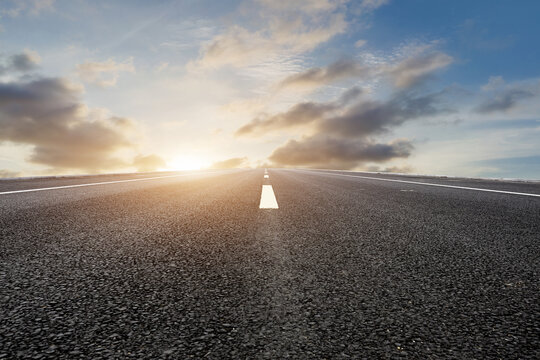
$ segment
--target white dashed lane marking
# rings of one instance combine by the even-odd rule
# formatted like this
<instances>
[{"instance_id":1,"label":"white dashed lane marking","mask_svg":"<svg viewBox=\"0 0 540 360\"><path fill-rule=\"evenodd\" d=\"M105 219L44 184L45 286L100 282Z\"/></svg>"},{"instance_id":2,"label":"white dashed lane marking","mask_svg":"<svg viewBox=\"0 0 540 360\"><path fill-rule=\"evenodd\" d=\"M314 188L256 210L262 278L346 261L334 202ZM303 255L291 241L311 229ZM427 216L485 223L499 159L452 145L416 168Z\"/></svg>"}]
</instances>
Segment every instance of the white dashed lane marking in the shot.
<instances>
[{"instance_id":1,"label":"white dashed lane marking","mask_svg":"<svg viewBox=\"0 0 540 360\"><path fill-rule=\"evenodd\" d=\"M269 175L265 174L264 177L266 179L270 178L269 177Z\"/></svg>"},{"instance_id":2,"label":"white dashed lane marking","mask_svg":"<svg viewBox=\"0 0 540 360\"><path fill-rule=\"evenodd\" d=\"M262 185L262 189L260 203L259 208L262 209L278 209L278 204L273 190L272 185Z\"/></svg>"}]
</instances>

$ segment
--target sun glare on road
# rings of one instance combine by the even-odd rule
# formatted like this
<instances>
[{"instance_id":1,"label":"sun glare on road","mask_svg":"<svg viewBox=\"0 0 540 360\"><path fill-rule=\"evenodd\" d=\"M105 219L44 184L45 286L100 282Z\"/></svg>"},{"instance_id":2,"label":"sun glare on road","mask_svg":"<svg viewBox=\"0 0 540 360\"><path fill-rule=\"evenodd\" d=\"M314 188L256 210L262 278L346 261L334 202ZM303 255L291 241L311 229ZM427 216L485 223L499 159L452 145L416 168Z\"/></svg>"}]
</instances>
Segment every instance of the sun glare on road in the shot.
<instances>
[{"instance_id":1,"label":"sun glare on road","mask_svg":"<svg viewBox=\"0 0 540 360\"><path fill-rule=\"evenodd\" d=\"M173 160L169 162L167 166L168 170L198 170L207 167L208 163L202 159L197 157L189 156L176 156Z\"/></svg>"}]
</instances>

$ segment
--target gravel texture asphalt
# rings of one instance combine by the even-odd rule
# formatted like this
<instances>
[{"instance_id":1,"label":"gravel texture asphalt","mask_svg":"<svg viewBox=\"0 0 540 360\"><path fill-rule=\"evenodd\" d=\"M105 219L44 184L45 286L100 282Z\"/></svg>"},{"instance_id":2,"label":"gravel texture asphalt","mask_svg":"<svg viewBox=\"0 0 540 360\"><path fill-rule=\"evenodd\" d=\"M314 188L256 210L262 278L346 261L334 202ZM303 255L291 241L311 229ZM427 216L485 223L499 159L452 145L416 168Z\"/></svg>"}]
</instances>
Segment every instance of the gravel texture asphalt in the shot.
<instances>
[{"instance_id":1,"label":"gravel texture asphalt","mask_svg":"<svg viewBox=\"0 0 540 360\"><path fill-rule=\"evenodd\" d=\"M0 359L101 359L254 358L347 359L404 358L427 359L540 359L540 198L425 186L339 176L334 173L269 169L270 178L280 209L258 210L263 174L259 169L46 191L0 195ZM496 187L539 194L540 184L474 181L476 187ZM32 188L44 180L25 180L25 184L9 183L9 189ZM99 181L83 179L66 179L69 184ZM472 181L467 179L451 181L459 187Z\"/></svg>"}]
</instances>

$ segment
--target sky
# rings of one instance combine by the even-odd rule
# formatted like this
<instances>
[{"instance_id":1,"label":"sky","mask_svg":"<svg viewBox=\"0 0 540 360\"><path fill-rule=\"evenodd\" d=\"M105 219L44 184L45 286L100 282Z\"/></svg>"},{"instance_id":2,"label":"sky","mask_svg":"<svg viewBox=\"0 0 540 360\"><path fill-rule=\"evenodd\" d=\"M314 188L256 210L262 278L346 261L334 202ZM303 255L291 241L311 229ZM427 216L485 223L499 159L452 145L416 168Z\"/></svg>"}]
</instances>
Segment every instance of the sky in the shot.
<instances>
[{"instance_id":1,"label":"sky","mask_svg":"<svg viewBox=\"0 0 540 360\"><path fill-rule=\"evenodd\" d=\"M540 43L539 1L531 1L329 0L280 1L276 0L231 1L189 0L130 1L70 0L0 0L0 177L105 173L212 168L262 167L319 168L478 177L540 179Z\"/></svg>"}]
</instances>

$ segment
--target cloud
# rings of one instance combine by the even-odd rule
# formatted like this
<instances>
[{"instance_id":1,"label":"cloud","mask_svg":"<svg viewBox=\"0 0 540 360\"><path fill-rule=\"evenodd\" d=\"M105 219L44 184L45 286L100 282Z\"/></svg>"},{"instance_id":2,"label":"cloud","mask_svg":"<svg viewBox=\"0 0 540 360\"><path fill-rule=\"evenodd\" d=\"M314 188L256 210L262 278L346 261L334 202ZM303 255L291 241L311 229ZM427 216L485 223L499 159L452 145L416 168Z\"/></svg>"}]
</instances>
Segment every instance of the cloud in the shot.
<instances>
[{"instance_id":1,"label":"cloud","mask_svg":"<svg viewBox=\"0 0 540 360\"><path fill-rule=\"evenodd\" d=\"M79 77L85 82L97 85L103 87L110 87L116 85L121 72L128 72L132 73L135 72L135 67L133 64L133 58L129 58L120 64L111 59L103 62L87 62L77 65L76 70Z\"/></svg>"},{"instance_id":2,"label":"cloud","mask_svg":"<svg viewBox=\"0 0 540 360\"><path fill-rule=\"evenodd\" d=\"M254 119L249 123L238 129L235 134L237 136L258 136L265 135L272 131L277 131L298 126L309 124L324 116L328 112L336 107L332 104L321 104L312 102L298 103L292 107L286 112L271 116L259 117Z\"/></svg>"},{"instance_id":3,"label":"cloud","mask_svg":"<svg viewBox=\"0 0 540 360\"><path fill-rule=\"evenodd\" d=\"M364 64L354 60L348 59L339 60L325 67L319 67L308 69L302 72L288 76L278 84L277 89L290 88L311 89L337 82L341 80L360 78L363 80L387 78L398 88L407 88L417 84L434 72L450 65L453 61L452 57L444 53L432 50L433 44L427 44L408 48L405 55L400 56L397 60L389 63L384 62L372 64Z\"/></svg>"},{"instance_id":4,"label":"cloud","mask_svg":"<svg viewBox=\"0 0 540 360\"><path fill-rule=\"evenodd\" d=\"M385 100L369 99L369 93L355 87L349 89L335 100L326 102L301 102L280 113L270 115L262 113L236 131L235 136L259 137L275 132L292 130L303 131L303 138L291 140L274 150L268 159L276 166L300 166L343 169L357 168L365 163L382 162L408 157L414 148L410 140L398 139L388 142L377 141L376 137L386 133L408 121L431 118L456 111L448 103L454 89L447 88L437 92L423 92L420 83L436 71L446 67L453 62L453 57L433 49L436 43L403 47L389 60L362 63L351 60L340 60L327 66L310 69L287 77L278 84L278 88L314 88L347 79L359 78L378 81L384 79L389 80L395 91ZM366 2L367 8L379 6L385 2Z\"/></svg>"},{"instance_id":5,"label":"cloud","mask_svg":"<svg viewBox=\"0 0 540 360\"><path fill-rule=\"evenodd\" d=\"M60 78L43 78L29 81L9 82L0 83L0 142L8 142L31 145L33 148L28 161L49 166L55 169L72 169L90 171L98 171L116 168L127 165L114 155L118 150L134 146L126 136L135 129L132 120L107 115L104 111L91 111L80 100L82 87Z\"/></svg>"},{"instance_id":6,"label":"cloud","mask_svg":"<svg viewBox=\"0 0 540 360\"><path fill-rule=\"evenodd\" d=\"M254 119L249 123L238 129L235 134L237 136L259 136L267 134L268 132L281 130L309 124L323 119L326 115L335 110L346 105L361 95L362 91L361 89L354 87L343 93L336 101L327 103L305 102L294 105L290 109L285 112L270 116L265 115Z\"/></svg>"},{"instance_id":7,"label":"cloud","mask_svg":"<svg viewBox=\"0 0 540 360\"><path fill-rule=\"evenodd\" d=\"M312 50L337 35L345 32L347 25L344 13L340 11L341 1L310 0L301 3L265 1L256 2L256 9L248 9L244 11L252 22L256 17L257 29L250 29L236 24L229 27L222 33L216 36L202 48L200 56L197 61L190 63L190 68L216 68L226 65L239 67L246 66L266 61L270 58L282 58L286 56L296 55Z\"/></svg>"},{"instance_id":8,"label":"cloud","mask_svg":"<svg viewBox=\"0 0 540 360\"><path fill-rule=\"evenodd\" d=\"M361 65L355 61L349 60L340 60L325 67L312 68L300 73L292 75L286 78L279 84L279 88L293 87L308 88L314 88L348 78L353 77L357 77L369 74L371 68Z\"/></svg>"},{"instance_id":9,"label":"cloud","mask_svg":"<svg viewBox=\"0 0 540 360\"><path fill-rule=\"evenodd\" d=\"M409 120L413 120L436 115L453 112L453 110L443 105L443 99L446 94L446 90L441 92L431 93L422 95L406 92L402 93L398 93L386 101L363 100L336 116L323 119L318 126L318 130L322 132L336 134L345 137L365 136L387 132L390 128L398 126Z\"/></svg>"},{"instance_id":10,"label":"cloud","mask_svg":"<svg viewBox=\"0 0 540 360\"><path fill-rule=\"evenodd\" d=\"M161 169L166 168L167 165L164 159L159 156L155 154L151 154L149 155L138 155L134 158L133 162L133 166L136 167L138 172L148 172L155 171Z\"/></svg>"},{"instance_id":11,"label":"cloud","mask_svg":"<svg viewBox=\"0 0 540 360\"><path fill-rule=\"evenodd\" d=\"M535 96L535 93L529 90L521 89L508 89L485 101L475 108L476 112L481 113L485 113L502 112L507 111L515 107L517 103L525 99L531 98Z\"/></svg>"},{"instance_id":12,"label":"cloud","mask_svg":"<svg viewBox=\"0 0 540 360\"><path fill-rule=\"evenodd\" d=\"M354 44L356 48L359 48L364 46L367 42L366 40L362 39L358 40Z\"/></svg>"},{"instance_id":13,"label":"cloud","mask_svg":"<svg viewBox=\"0 0 540 360\"><path fill-rule=\"evenodd\" d=\"M384 162L394 159L408 157L414 148L408 139L399 139L386 143L378 142L374 137L388 132L405 122L449 113L455 111L446 104L452 89L429 93L418 93L417 89L395 92L388 100L380 101L366 98L360 88L352 87L334 101L320 103L314 102L305 102L294 105L286 111L274 115L255 118L236 132L236 136L248 136L259 137L272 132L296 128L304 129L304 136L299 140L291 140L282 146L274 150L268 159L277 166L300 166L349 169L357 167L366 162Z\"/></svg>"},{"instance_id":14,"label":"cloud","mask_svg":"<svg viewBox=\"0 0 540 360\"><path fill-rule=\"evenodd\" d=\"M445 53L439 52L431 52L429 53L424 53L416 54L396 64L385 69L385 71L390 77L395 85L400 88L409 87L417 83L436 70L446 67L453 62L453 58Z\"/></svg>"},{"instance_id":15,"label":"cloud","mask_svg":"<svg viewBox=\"0 0 540 360\"><path fill-rule=\"evenodd\" d=\"M488 82L480 88L484 91L491 91L500 88L505 85L505 82L502 76L490 76Z\"/></svg>"},{"instance_id":16,"label":"cloud","mask_svg":"<svg viewBox=\"0 0 540 360\"><path fill-rule=\"evenodd\" d=\"M279 131L302 126L308 126L316 131L346 137L364 136L386 132L391 128L402 124L406 121L446 113L454 111L445 105L445 98L449 90L419 95L414 92L398 92L386 101L365 100L361 97L362 93L360 89L353 87L341 95L337 100L325 103L307 102L296 104L286 111L272 116L258 117L236 131L236 136L262 136L274 131Z\"/></svg>"},{"instance_id":17,"label":"cloud","mask_svg":"<svg viewBox=\"0 0 540 360\"><path fill-rule=\"evenodd\" d=\"M225 65L234 65L241 66L256 61L262 61L265 56L272 51L272 45L270 41L258 33L253 33L243 27L237 26L233 26L225 33L217 36L204 48L202 57L195 63L203 68L219 67Z\"/></svg>"},{"instance_id":18,"label":"cloud","mask_svg":"<svg viewBox=\"0 0 540 360\"><path fill-rule=\"evenodd\" d=\"M4 61L4 65L0 64L0 75L7 73L18 72L22 73L31 71L37 68L37 67L41 61L41 59L38 53L34 51L29 50L25 50L24 52L17 54L11 55Z\"/></svg>"},{"instance_id":19,"label":"cloud","mask_svg":"<svg viewBox=\"0 0 540 360\"><path fill-rule=\"evenodd\" d=\"M226 160L215 162L210 166L210 168L217 169L224 169L237 168L244 167L248 166L248 158L246 157L238 157L236 158L231 158Z\"/></svg>"},{"instance_id":20,"label":"cloud","mask_svg":"<svg viewBox=\"0 0 540 360\"><path fill-rule=\"evenodd\" d=\"M409 156L414 147L408 140L403 139L395 140L389 143L377 143L367 139L362 139L338 138L321 134L304 138L299 141L295 140L290 140L284 145L274 150L269 159L275 166L294 166L320 168L351 169L365 162L383 162L398 158L404 158Z\"/></svg>"},{"instance_id":21,"label":"cloud","mask_svg":"<svg viewBox=\"0 0 540 360\"><path fill-rule=\"evenodd\" d=\"M362 0L360 4L360 9L364 11L372 11L388 3L390 1L388 0Z\"/></svg>"},{"instance_id":22,"label":"cloud","mask_svg":"<svg viewBox=\"0 0 540 360\"><path fill-rule=\"evenodd\" d=\"M29 10L32 15L37 15L41 13L42 11L49 10L47 11L53 10L54 6L55 0L31 0Z\"/></svg>"},{"instance_id":23,"label":"cloud","mask_svg":"<svg viewBox=\"0 0 540 360\"><path fill-rule=\"evenodd\" d=\"M21 173L19 172L12 171L4 169L0 169L0 178L10 178L19 177Z\"/></svg>"}]
</instances>

